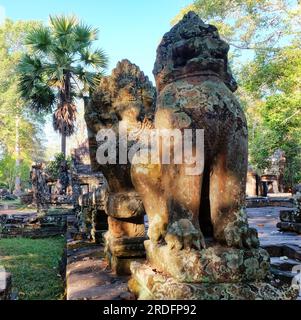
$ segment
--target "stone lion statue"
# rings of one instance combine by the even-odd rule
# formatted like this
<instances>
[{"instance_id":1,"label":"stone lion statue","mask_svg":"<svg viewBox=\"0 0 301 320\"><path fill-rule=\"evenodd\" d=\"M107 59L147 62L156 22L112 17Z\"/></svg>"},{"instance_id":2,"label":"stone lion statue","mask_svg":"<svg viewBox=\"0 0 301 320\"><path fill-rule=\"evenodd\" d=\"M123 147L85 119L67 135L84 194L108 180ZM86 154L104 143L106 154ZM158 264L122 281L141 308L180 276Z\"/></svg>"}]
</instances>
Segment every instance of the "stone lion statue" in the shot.
<instances>
[{"instance_id":1,"label":"stone lion statue","mask_svg":"<svg viewBox=\"0 0 301 320\"><path fill-rule=\"evenodd\" d=\"M157 50L157 56L153 72L156 80L157 92L157 99L154 125L156 129L178 129L182 132L186 129L204 129L204 168L200 175L187 175L185 169L192 164L134 164L131 169L132 180L135 188L141 196L149 219L149 238L154 243L161 243L177 249L190 248L200 249L206 245L205 237L210 237L220 244L238 248L251 248L258 247L259 243L256 230L248 227L247 216L244 208L248 157L248 135L246 119L242 109L233 92L237 89L237 85L231 73L227 57L229 45L221 39L215 26L206 24L194 13L190 12L164 36ZM164 144L159 144L160 153L165 148ZM194 139L193 152L198 147Z\"/></svg>"},{"instance_id":2,"label":"stone lion statue","mask_svg":"<svg viewBox=\"0 0 301 320\"><path fill-rule=\"evenodd\" d=\"M117 156L116 165L112 164L98 164L96 157L98 145L96 139L97 133L102 129L111 129L116 133L116 137L119 138L119 124L124 123L129 131L136 132L138 136L146 123L152 124L154 112L156 91L152 84L137 65L133 64L128 59L122 59L113 70L111 75L103 78L99 86L92 96L91 101L85 104L85 118L88 129L89 146L92 170L96 172L99 171L103 172L109 184L110 190L114 192L121 192L126 190L133 189L130 174L130 163L119 164L119 152L117 148ZM128 140L128 150L136 140L137 137ZM118 142L116 147L119 148Z\"/></svg>"}]
</instances>

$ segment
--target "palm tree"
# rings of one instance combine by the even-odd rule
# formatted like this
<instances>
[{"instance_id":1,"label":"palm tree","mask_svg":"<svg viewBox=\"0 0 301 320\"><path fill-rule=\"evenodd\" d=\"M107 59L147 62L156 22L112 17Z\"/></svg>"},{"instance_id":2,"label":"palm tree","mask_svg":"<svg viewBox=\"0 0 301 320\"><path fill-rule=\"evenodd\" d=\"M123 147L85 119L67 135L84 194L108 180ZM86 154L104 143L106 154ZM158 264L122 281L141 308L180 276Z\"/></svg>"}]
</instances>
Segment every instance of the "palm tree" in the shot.
<instances>
[{"instance_id":1,"label":"palm tree","mask_svg":"<svg viewBox=\"0 0 301 320\"><path fill-rule=\"evenodd\" d=\"M29 47L30 54L24 54L21 58L18 68L20 77L19 86L21 95L24 100L28 102L31 108L38 112L53 112L53 123L54 129L60 133L62 138L61 145L61 151L66 156L66 137L70 136L74 133L76 117L76 110L75 99L82 97L97 85L107 65L107 58L104 52L100 49L92 49L92 45L97 38L98 30L86 25L79 21L73 16L69 17L65 16L50 16L50 22L49 27L41 26L34 28L28 35L26 39L26 43Z\"/></svg>"}]
</instances>

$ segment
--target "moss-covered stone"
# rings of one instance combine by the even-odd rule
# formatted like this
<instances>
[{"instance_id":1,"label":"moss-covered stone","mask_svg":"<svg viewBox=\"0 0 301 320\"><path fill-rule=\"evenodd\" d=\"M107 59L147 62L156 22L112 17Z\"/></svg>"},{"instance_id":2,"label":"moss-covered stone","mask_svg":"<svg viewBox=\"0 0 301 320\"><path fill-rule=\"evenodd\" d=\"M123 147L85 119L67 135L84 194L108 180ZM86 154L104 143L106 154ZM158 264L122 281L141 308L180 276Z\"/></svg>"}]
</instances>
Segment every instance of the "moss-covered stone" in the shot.
<instances>
[{"instance_id":1,"label":"moss-covered stone","mask_svg":"<svg viewBox=\"0 0 301 320\"><path fill-rule=\"evenodd\" d=\"M267 282L252 282L248 283L244 282L234 283L186 283L180 282L173 278L154 271L152 268L145 264L136 263L131 264L132 277L128 283L130 291L134 293L139 300L293 300L297 298L298 294L298 288L294 286L280 289Z\"/></svg>"},{"instance_id":2,"label":"moss-covered stone","mask_svg":"<svg viewBox=\"0 0 301 320\"><path fill-rule=\"evenodd\" d=\"M270 259L268 253L263 249L242 249L230 248L219 245L214 245L200 251L194 250L177 250L171 249L166 245L156 245L149 241L145 241L145 245L148 262L157 270L174 277L178 281L182 282L197 283L201 282L208 283L224 283L222 282L232 283L244 281L259 281L264 279L268 274L270 267Z\"/></svg>"}]
</instances>

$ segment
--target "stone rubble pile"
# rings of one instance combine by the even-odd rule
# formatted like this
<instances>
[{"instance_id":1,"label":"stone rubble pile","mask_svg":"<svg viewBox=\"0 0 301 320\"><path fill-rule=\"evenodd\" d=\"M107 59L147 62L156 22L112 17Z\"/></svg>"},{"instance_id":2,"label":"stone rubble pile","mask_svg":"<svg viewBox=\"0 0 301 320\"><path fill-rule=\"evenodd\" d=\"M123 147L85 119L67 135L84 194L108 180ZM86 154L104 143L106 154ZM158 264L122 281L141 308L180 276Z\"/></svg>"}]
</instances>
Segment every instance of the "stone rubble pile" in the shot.
<instances>
[{"instance_id":1,"label":"stone rubble pile","mask_svg":"<svg viewBox=\"0 0 301 320\"><path fill-rule=\"evenodd\" d=\"M297 192L293 197L294 207L294 209L290 210L281 210L280 213L280 221L277 225L277 228L284 231L288 231L295 232L299 234L301 234L301 193Z\"/></svg>"}]
</instances>

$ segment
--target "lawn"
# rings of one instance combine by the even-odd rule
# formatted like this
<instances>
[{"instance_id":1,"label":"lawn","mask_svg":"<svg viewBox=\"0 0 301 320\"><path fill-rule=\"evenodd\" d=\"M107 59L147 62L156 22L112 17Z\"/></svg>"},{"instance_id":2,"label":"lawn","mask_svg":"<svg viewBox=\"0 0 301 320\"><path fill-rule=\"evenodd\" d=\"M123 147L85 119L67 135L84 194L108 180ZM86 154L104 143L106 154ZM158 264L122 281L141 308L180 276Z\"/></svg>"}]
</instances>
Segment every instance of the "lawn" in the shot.
<instances>
[{"instance_id":1,"label":"lawn","mask_svg":"<svg viewBox=\"0 0 301 320\"><path fill-rule=\"evenodd\" d=\"M62 256L65 243L64 237L54 237L56 238L38 239L12 238L13 239L0 239L0 264L8 271L12 274L13 288L18 294L19 300L53 300L62 299L64 294L64 287L63 282L59 274L58 268L59 262Z\"/></svg>"}]
</instances>

